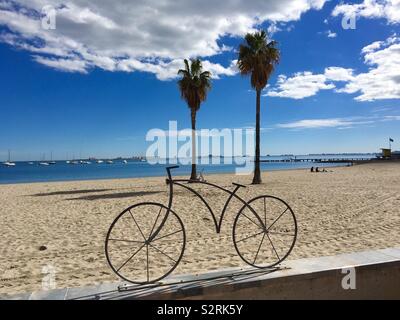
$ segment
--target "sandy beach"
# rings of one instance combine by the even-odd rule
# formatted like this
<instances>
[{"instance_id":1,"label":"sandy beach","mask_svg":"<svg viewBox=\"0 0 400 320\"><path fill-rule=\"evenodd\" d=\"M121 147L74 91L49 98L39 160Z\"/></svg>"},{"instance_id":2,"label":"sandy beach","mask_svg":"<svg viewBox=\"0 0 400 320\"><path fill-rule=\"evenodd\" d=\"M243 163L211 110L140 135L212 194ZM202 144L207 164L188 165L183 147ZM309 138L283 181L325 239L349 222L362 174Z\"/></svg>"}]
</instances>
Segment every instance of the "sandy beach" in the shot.
<instances>
[{"instance_id":1,"label":"sandy beach","mask_svg":"<svg viewBox=\"0 0 400 320\"><path fill-rule=\"evenodd\" d=\"M43 266L55 266L57 287L71 287L118 280L106 262L104 251L104 242L107 231L114 218L129 205L144 201L153 201L167 204L168 192L164 177L153 178L0 185L0 231L0 294L41 290ZM247 200L262 194L274 195L287 201L295 212L298 223L298 239L295 247L288 260L395 246L400 246L400 163L377 163L332 169L325 173L311 173L307 170L296 170L263 172L263 185L250 186L251 176L206 175L206 180L232 189L231 182L237 182L248 185L247 189L241 189L238 194ZM187 240L186 250L182 261L174 273L193 273L220 268L244 265L235 252L232 240L232 223L241 205L237 200L230 205L220 234L216 234L211 217L200 201L186 190L176 189L173 208L185 224ZM212 204L214 210L222 209L226 195L206 187L200 187L201 192Z\"/></svg>"}]
</instances>

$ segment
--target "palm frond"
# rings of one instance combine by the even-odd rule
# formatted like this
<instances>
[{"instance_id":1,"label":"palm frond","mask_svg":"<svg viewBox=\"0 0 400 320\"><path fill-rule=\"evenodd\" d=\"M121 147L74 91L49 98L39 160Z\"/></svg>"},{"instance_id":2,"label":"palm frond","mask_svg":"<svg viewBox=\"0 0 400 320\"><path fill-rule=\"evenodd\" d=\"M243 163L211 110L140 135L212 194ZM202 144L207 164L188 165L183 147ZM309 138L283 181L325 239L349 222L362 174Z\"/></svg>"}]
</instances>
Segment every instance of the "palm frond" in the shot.
<instances>
[{"instance_id":1,"label":"palm frond","mask_svg":"<svg viewBox=\"0 0 400 320\"><path fill-rule=\"evenodd\" d=\"M201 59L191 59L190 62L186 59L184 60L185 68L178 71L178 75L181 77L178 81L178 85L181 93L181 97L185 100L190 108L197 111L200 107L201 102L206 100L208 91L211 89L211 73L208 71L203 71Z\"/></svg>"},{"instance_id":2,"label":"palm frond","mask_svg":"<svg viewBox=\"0 0 400 320\"><path fill-rule=\"evenodd\" d=\"M267 33L263 30L260 31L246 34L245 38L245 42L240 45L239 48L238 60L237 65L242 75L251 75L251 86L261 91L266 85L270 76L274 70L276 64L279 63L280 57L280 53L276 41L268 41Z\"/></svg>"}]
</instances>

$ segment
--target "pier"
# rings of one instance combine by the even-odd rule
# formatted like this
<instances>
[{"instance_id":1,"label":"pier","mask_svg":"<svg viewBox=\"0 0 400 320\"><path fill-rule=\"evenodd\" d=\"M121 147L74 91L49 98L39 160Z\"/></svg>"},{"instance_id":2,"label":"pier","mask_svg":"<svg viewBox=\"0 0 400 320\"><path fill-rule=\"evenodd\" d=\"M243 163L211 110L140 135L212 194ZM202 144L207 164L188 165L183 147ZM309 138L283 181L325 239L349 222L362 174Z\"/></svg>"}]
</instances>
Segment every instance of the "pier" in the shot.
<instances>
[{"instance_id":1,"label":"pier","mask_svg":"<svg viewBox=\"0 0 400 320\"><path fill-rule=\"evenodd\" d=\"M357 164L370 162L374 160L376 159L366 158L349 158L345 159L341 158L332 158L326 159L318 158L320 159L315 158L311 159L312 158L304 159L296 159L290 158L292 159L276 159L260 160L260 162L265 163L280 163L301 162L322 163L338 163Z\"/></svg>"}]
</instances>

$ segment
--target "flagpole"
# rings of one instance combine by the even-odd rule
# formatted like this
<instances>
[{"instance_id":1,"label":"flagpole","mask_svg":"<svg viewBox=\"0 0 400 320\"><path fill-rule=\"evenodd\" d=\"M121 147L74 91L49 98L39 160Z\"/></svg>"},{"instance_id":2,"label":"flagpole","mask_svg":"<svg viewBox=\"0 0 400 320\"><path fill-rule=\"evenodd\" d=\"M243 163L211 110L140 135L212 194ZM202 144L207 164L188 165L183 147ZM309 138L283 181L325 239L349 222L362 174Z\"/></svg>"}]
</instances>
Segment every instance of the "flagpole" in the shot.
<instances>
[{"instance_id":1,"label":"flagpole","mask_svg":"<svg viewBox=\"0 0 400 320\"><path fill-rule=\"evenodd\" d=\"M389 136L389 148L391 151L391 138Z\"/></svg>"}]
</instances>

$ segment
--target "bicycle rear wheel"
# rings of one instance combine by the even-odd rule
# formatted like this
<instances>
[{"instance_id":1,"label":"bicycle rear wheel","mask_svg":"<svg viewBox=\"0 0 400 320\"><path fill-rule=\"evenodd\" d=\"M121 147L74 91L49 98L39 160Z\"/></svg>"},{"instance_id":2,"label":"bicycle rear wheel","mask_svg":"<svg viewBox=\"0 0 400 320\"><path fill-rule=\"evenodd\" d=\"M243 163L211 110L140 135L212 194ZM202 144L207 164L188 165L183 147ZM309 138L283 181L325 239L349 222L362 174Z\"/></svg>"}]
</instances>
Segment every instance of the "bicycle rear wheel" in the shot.
<instances>
[{"instance_id":1,"label":"bicycle rear wheel","mask_svg":"<svg viewBox=\"0 0 400 320\"><path fill-rule=\"evenodd\" d=\"M158 234L152 239L153 234L158 230L165 215L169 211L167 207L158 203L147 202L134 205L128 208L118 215L111 225L106 236L105 247L106 258L113 271L120 277L129 282L137 284L147 284L157 282L169 275L177 267L183 256L185 248L186 238L184 226L180 218L171 210L165 223Z\"/></svg>"},{"instance_id":2,"label":"bicycle rear wheel","mask_svg":"<svg viewBox=\"0 0 400 320\"><path fill-rule=\"evenodd\" d=\"M233 227L233 240L235 248L240 258L248 264L257 268L266 268L275 266L287 258L295 244L297 236L297 224L295 216L292 210L288 204L282 200L276 197L263 195L255 198L249 201L248 204L253 210L253 211L247 206L242 207L235 219Z\"/></svg>"}]
</instances>

